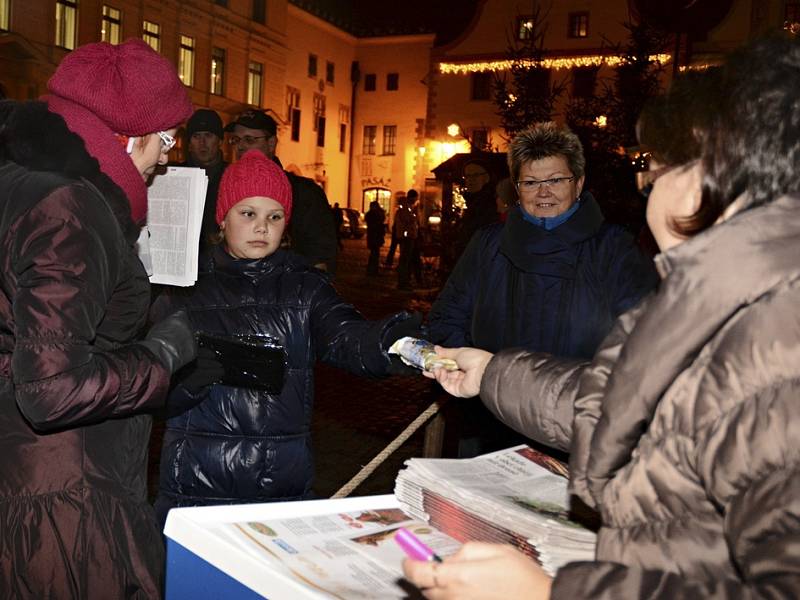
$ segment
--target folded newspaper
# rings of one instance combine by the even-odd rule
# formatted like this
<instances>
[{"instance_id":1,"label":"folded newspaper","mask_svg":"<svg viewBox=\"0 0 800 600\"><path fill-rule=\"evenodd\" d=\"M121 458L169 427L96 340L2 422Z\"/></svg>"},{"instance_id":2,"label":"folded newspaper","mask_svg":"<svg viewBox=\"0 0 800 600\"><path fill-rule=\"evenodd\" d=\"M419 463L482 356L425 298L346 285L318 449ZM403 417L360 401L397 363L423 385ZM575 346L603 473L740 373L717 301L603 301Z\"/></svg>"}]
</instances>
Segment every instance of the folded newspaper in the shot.
<instances>
[{"instance_id":1,"label":"folded newspaper","mask_svg":"<svg viewBox=\"0 0 800 600\"><path fill-rule=\"evenodd\" d=\"M154 176L148 190L148 208L147 225L142 230L137 243L138 254L152 283L179 286L192 286L197 279L198 267L199 241L208 180L203 169L169 166L165 173Z\"/></svg>"},{"instance_id":2,"label":"folded newspaper","mask_svg":"<svg viewBox=\"0 0 800 600\"><path fill-rule=\"evenodd\" d=\"M524 445L515 447L470 459L409 459L396 480L395 495L404 511L413 517L427 523L462 542L470 540L511 543L539 562L545 571L552 575L562 566L570 562L594 559L596 533L573 519L586 517L571 513L565 467L557 461Z\"/></svg>"}]
</instances>

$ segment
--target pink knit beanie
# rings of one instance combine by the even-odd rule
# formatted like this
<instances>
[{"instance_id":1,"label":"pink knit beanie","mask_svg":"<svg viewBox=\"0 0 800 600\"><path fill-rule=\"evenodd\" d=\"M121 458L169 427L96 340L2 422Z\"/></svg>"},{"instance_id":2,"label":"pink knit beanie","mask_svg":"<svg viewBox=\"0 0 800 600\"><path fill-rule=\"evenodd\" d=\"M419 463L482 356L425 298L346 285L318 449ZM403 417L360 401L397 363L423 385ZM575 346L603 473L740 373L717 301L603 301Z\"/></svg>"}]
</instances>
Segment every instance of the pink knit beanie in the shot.
<instances>
[{"instance_id":1,"label":"pink knit beanie","mask_svg":"<svg viewBox=\"0 0 800 600\"><path fill-rule=\"evenodd\" d=\"M131 205L131 216L136 223L145 221L147 206L147 191L145 182L115 134L136 137L176 127L192 114L192 106L185 88L171 63L141 40L131 39L119 45L113 45L103 42L84 45L73 51L64 58L48 83L49 95L45 97L49 110L63 117L69 129L83 139L89 154L99 161L101 171L111 178L125 193Z\"/></svg>"},{"instance_id":2,"label":"pink knit beanie","mask_svg":"<svg viewBox=\"0 0 800 600\"><path fill-rule=\"evenodd\" d=\"M278 202L283 206L287 223L290 219L292 208L292 191L288 178L282 169L272 160L257 150L249 150L235 163L227 167L223 174L219 189L216 208L216 220L218 224L222 222L230 208L245 198L261 196L270 198Z\"/></svg>"}]
</instances>

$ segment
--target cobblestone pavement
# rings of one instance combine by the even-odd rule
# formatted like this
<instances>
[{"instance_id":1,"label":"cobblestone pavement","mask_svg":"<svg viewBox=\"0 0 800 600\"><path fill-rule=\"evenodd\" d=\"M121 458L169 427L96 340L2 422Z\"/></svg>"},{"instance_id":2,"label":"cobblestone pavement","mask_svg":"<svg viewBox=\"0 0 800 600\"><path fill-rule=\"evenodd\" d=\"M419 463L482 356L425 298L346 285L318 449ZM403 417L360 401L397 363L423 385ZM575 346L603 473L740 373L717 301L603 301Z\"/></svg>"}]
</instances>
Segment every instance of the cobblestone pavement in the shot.
<instances>
[{"instance_id":1,"label":"cobblestone pavement","mask_svg":"<svg viewBox=\"0 0 800 600\"><path fill-rule=\"evenodd\" d=\"M394 377L378 380L358 377L320 363L316 371L315 397L316 401L312 427L316 459L316 493L322 497L328 497L341 487L404 429L432 400L432 382L421 377ZM418 310L426 314L438 290L434 288L419 289L412 291L397 291L397 270L381 267L379 275L371 277L366 276L367 251L365 239L357 240L343 239L344 248L340 251L335 285L341 296L355 305L367 318L376 319L400 310ZM413 436L351 495L391 494L397 472L407 458L422 455L424 427ZM151 496L157 482L159 453L163 424L156 422L151 444L150 470Z\"/></svg>"}]
</instances>

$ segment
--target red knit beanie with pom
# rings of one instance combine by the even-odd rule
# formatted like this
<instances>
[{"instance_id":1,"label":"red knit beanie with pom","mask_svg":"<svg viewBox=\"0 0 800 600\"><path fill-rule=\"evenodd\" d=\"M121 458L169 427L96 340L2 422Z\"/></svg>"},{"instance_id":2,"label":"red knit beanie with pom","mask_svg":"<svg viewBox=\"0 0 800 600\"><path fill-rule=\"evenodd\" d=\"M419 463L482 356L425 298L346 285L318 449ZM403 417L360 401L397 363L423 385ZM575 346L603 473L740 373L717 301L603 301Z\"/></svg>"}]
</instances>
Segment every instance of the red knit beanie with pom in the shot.
<instances>
[{"instance_id":1,"label":"red knit beanie with pom","mask_svg":"<svg viewBox=\"0 0 800 600\"><path fill-rule=\"evenodd\" d=\"M218 224L223 221L228 211L240 201L246 198L259 196L273 199L283 206L287 225L290 219L292 208L292 191L288 178L282 169L272 160L257 150L249 150L235 163L226 168L221 179L216 206L216 220Z\"/></svg>"},{"instance_id":2,"label":"red knit beanie with pom","mask_svg":"<svg viewBox=\"0 0 800 600\"><path fill-rule=\"evenodd\" d=\"M84 45L73 51L64 58L47 85L50 94L45 97L49 110L63 117L69 129L83 139L89 154L99 161L101 171L111 178L125 193L131 205L131 217L137 222L145 221L147 206L147 192L144 180L115 134L137 137L178 126L192 114L192 106L185 88L171 63L141 40L132 39L118 45L113 45L103 42Z\"/></svg>"}]
</instances>

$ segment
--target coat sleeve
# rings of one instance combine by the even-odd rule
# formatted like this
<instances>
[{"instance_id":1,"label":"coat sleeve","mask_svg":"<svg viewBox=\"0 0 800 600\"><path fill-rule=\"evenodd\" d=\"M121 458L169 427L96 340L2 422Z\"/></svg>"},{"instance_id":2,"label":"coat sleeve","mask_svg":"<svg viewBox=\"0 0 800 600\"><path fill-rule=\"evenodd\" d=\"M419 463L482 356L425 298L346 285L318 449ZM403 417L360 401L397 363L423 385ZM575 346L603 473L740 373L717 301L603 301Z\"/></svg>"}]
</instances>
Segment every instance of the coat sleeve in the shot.
<instances>
[{"instance_id":1,"label":"coat sleeve","mask_svg":"<svg viewBox=\"0 0 800 600\"><path fill-rule=\"evenodd\" d=\"M608 276L606 280L612 314L616 317L631 309L645 296L658 285L659 278L652 259L643 254L636 244L634 238L620 227L613 226L610 230L604 241L606 248L606 272Z\"/></svg>"},{"instance_id":2,"label":"coat sleeve","mask_svg":"<svg viewBox=\"0 0 800 600\"><path fill-rule=\"evenodd\" d=\"M357 375L380 377L386 376L391 362L386 347L386 335L395 324L409 318L411 314L404 312L398 313L377 321L369 321L352 305L344 301L336 292L331 284L322 280L314 293L311 304L311 325L312 337L319 360Z\"/></svg>"},{"instance_id":3,"label":"coat sleeve","mask_svg":"<svg viewBox=\"0 0 800 600\"><path fill-rule=\"evenodd\" d=\"M482 379L480 396L486 407L504 423L522 434L548 446L569 452L571 443L574 405L581 375L588 365L585 361L558 358L548 354L530 352L518 349L500 351L489 363Z\"/></svg>"},{"instance_id":4,"label":"coat sleeve","mask_svg":"<svg viewBox=\"0 0 800 600\"><path fill-rule=\"evenodd\" d=\"M472 345L471 327L480 273L483 250L483 233L474 236L457 262L444 287L429 311L427 335L430 341L445 347L463 347Z\"/></svg>"},{"instance_id":5,"label":"coat sleeve","mask_svg":"<svg viewBox=\"0 0 800 600\"><path fill-rule=\"evenodd\" d=\"M110 212L98 207L98 199L81 185L58 188L17 222L12 261L17 288L12 307L15 330L15 348L11 359L17 406L33 427L39 430L49 430L91 423L160 405L167 389L170 375L153 355L142 346L132 344L113 350L104 350L97 346L96 329L106 315L106 304L118 275L122 245L116 237L117 228L108 222L113 218Z\"/></svg>"}]
</instances>

